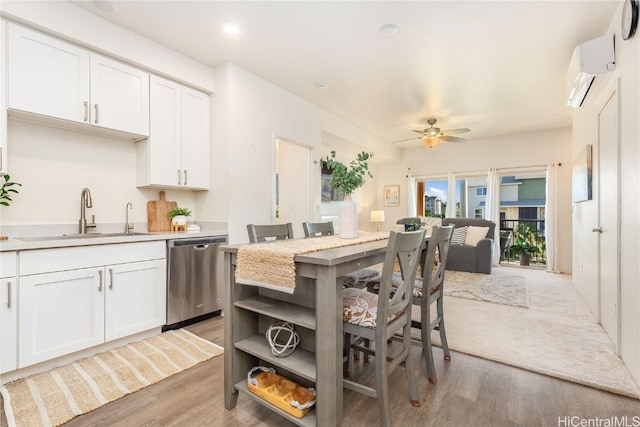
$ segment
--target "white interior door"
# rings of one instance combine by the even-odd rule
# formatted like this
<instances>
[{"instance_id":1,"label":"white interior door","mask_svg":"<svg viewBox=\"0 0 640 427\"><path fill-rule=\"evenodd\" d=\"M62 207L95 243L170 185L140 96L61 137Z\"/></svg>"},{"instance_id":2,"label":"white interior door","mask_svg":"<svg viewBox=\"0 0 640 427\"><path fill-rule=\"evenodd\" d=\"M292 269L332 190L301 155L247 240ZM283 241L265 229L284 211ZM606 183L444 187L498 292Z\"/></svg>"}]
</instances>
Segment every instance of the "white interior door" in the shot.
<instances>
[{"instance_id":1,"label":"white interior door","mask_svg":"<svg viewBox=\"0 0 640 427\"><path fill-rule=\"evenodd\" d=\"M313 220L311 201L312 190L311 185L311 176L312 154L311 148L284 141L278 139L276 165L279 178L277 193L278 205L276 209L278 216L275 220L276 223L292 223L295 237L303 237L302 222Z\"/></svg>"},{"instance_id":2,"label":"white interior door","mask_svg":"<svg viewBox=\"0 0 640 427\"><path fill-rule=\"evenodd\" d=\"M619 353L619 294L619 207L620 203L618 177L619 171L618 116L618 104L617 91L614 90L604 104L598 115L598 184L599 234L599 291L600 321Z\"/></svg>"}]
</instances>

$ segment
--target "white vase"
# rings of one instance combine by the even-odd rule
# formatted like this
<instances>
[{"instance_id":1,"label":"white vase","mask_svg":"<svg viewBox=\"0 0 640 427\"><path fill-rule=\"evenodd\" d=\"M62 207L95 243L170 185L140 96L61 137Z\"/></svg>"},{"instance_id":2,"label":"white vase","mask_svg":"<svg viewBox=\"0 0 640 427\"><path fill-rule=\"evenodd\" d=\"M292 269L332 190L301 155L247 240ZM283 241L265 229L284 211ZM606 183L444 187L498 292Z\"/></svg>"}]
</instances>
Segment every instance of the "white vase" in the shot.
<instances>
[{"instance_id":1,"label":"white vase","mask_svg":"<svg viewBox=\"0 0 640 427\"><path fill-rule=\"evenodd\" d=\"M357 207L356 203L346 196L344 201L340 203L339 212L339 237L344 238L356 238L358 235L358 222Z\"/></svg>"},{"instance_id":2,"label":"white vase","mask_svg":"<svg viewBox=\"0 0 640 427\"><path fill-rule=\"evenodd\" d=\"M187 221L187 217L184 215L178 215L174 217L173 217L171 222L175 225L185 225Z\"/></svg>"}]
</instances>

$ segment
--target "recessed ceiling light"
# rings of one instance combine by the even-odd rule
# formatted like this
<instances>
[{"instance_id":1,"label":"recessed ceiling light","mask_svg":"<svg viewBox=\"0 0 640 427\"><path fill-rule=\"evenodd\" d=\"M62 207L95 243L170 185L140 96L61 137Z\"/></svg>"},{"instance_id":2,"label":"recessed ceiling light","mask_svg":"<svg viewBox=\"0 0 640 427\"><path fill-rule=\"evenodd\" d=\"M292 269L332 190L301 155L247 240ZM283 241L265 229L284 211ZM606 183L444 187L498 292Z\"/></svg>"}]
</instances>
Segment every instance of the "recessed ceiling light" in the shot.
<instances>
[{"instance_id":1,"label":"recessed ceiling light","mask_svg":"<svg viewBox=\"0 0 640 427\"><path fill-rule=\"evenodd\" d=\"M112 12L116 9L115 8L114 4L110 1L106 0L94 0L93 3L97 8L105 12Z\"/></svg>"},{"instance_id":2,"label":"recessed ceiling light","mask_svg":"<svg viewBox=\"0 0 640 427\"><path fill-rule=\"evenodd\" d=\"M239 28L235 25L233 24L225 24L223 28L224 32L229 35L234 36L238 35L240 32Z\"/></svg>"},{"instance_id":3,"label":"recessed ceiling light","mask_svg":"<svg viewBox=\"0 0 640 427\"><path fill-rule=\"evenodd\" d=\"M328 84L324 83L315 83L315 86L319 91L323 93L327 91L329 87Z\"/></svg>"},{"instance_id":4,"label":"recessed ceiling light","mask_svg":"<svg viewBox=\"0 0 640 427\"><path fill-rule=\"evenodd\" d=\"M393 24L384 24L380 29L380 33L386 36L392 36L396 34L398 30L397 26Z\"/></svg>"}]
</instances>

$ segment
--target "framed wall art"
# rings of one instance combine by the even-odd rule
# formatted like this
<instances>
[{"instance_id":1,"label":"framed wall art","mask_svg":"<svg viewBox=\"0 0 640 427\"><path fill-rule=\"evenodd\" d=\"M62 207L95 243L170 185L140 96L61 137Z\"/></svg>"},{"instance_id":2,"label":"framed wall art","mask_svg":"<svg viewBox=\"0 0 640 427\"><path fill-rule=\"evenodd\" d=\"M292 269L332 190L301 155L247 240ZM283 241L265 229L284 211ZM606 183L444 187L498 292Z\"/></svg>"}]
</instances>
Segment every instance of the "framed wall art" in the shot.
<instances>
[{"instance_id":1,"label":"framed wall art","mask_svg":"<svg viewBox=\"0 0 640 427\"><path fill-rule=\"evenodd\" d=\"M400 187L397 185L393 185L391 186L384 186L383 193L383 198L384 206L399 206L399 196L400 198L399 191Z\"/></svg>"},{"instance_id":2,"label":"framed wall art","mask_svg":"<svg viewBox=\"0 0 640 427\"><path fill-rule=\"evenodd\" d=\"M578 155L574 160L572 172L572 200L574 203L592 200L592 145L590 144L585 146L583 150Z\"/></svg>"}]
</instances>

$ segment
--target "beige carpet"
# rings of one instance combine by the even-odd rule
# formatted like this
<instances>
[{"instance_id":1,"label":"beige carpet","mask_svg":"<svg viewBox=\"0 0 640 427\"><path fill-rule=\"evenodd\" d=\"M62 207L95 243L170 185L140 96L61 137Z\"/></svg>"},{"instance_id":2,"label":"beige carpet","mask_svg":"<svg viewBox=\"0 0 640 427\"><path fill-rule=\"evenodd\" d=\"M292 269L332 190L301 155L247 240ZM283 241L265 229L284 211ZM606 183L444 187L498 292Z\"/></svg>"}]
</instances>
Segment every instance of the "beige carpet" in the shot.
<instances>
[{"instance_id":1,"label":"beige carpet","mask_svg":"<svg viewBox=\"0 0 640 427\"><path fill-rule=\"evenodd\" d=\"M523 276L529 289L530 309L445 296L445 321L448 341L450 349L503 363L623 395L640 399L640 390L623 362L615 353L613 345L601 326L597 323L571 283L571 276L535 270L498 267L505 272ZM432 336L435 344L440 345L439 334L435 330ZM445 288L449 284L445 275ZM436 349L435 358L441 350ZM454 354L451 363L456 363Z\"/></svg>"},{"instance_id":2,"label":"beige carpet","mask_svg":"<svg viewBox=\"0 0 640 427\"><path fill-rule=\"evenodd\" d=\"M223 353L222 347L200 338L184 329L168 332L78 361L52 370L8 383L0 389L4 403L5 412L9 426L58 426L77 416L91 411L103 405L161 380Z\"/></svg>"},{"instance_id":3,"label":"beige carpet","mask_svg":"<svg viewBox=\"0 0 640 427\"><path fill-rule=\"evenodd\" d=\"M489 302L497 304L509 305L528 308L529 306L529 295L524 276L509 273L500 268L494 268L491 274L475 273L446 270L445 281L446 285L444 289L445 295L455 297Z\"/></svg>"}]
</instances>

